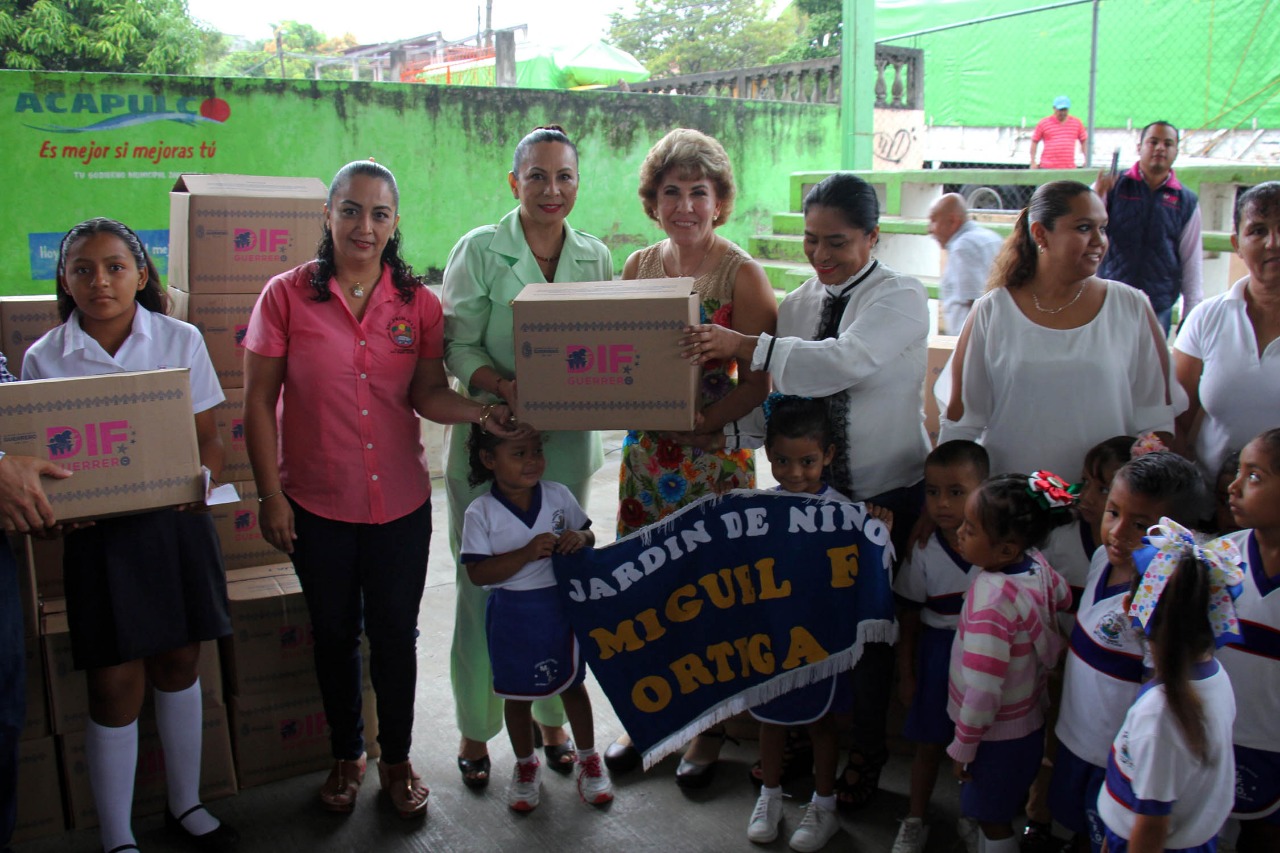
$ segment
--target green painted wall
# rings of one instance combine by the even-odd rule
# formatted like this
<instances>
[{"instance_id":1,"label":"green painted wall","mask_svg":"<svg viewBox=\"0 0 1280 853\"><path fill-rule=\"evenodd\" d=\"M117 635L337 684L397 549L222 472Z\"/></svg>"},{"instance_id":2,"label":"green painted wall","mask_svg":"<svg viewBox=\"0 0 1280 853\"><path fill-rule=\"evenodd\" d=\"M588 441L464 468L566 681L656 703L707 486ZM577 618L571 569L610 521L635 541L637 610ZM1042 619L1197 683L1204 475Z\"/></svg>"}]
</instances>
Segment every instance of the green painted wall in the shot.
<instances>
[{"instance_id":1,"label":"green painted wall","mask_svg":"<svg viewBox=\"0 0 1280 853\"><path fill-rule=\"evenodd\" d=\"M791 172L832 168L839 160L838 115L836 107L602 92L568 92L419 85L37 73L0 70L0 174L4 174L6 203L0 207L0 294L49 292L58 236L76 222L96 215L116 217L143 233L150 246L167 247L168 193L177 174L186 171L317 177L327 182L341 165L353 159L375 157L398 175L407 258L420 271L437 277L455 240L473 227L495 221L515 204L505 180L514 143L533 126L555 123L565 126L580 146L581 190L570 222L608 242L619 270L628 252L661 238L661 231L643 213L636 191L639 167L649 147L672 127L687 126L707 131L724 143L735 167L739 191L736 209L721 233L744 247L750 235L769 231L771 214L788 208Z\"/></svg>"}]
</instances>

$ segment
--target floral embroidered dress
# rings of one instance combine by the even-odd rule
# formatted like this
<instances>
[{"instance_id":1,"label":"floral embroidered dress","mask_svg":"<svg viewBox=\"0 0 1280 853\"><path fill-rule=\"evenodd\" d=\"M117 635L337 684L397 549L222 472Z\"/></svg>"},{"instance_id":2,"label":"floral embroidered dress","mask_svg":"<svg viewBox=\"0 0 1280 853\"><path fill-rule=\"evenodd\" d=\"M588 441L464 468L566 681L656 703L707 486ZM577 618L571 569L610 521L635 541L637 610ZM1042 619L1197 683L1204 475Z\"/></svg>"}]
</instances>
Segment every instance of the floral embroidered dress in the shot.
<instances>
[{"instance_id":1,"label":"floral embroidered dress","mask_svg":"<svg viewBox=\"0 0 1280 853\"><path fill-rule=\"evenodd\" d=\"M623 444L619 494L618 535L623 536L655 522L699 498L737 488L755 488L753 453L748 450L711 453L653 437L648 432L632 430L628 432ZM731 244L717 267L694 280L694 290L699 294L701 322L731 326L733 285L740 265L750 257L736 245ZM704 408L725 397L736 384L736 362L709 361L702 371L700 406ZM662 242L641 250L637 278L666 278L662 262Z\"/></svg>"}]
</instances>

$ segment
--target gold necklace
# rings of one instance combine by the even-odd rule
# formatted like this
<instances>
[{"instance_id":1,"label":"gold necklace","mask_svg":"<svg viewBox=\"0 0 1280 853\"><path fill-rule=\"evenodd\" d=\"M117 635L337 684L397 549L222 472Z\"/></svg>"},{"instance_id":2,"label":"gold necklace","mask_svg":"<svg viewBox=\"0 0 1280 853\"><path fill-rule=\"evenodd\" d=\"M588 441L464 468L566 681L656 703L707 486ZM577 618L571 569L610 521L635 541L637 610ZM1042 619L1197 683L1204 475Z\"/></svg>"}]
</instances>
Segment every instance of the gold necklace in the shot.
<instances>
[{"instance_id":1,"label":"gold necklace","mask_svg":"<svg viewBox=\"0 0 1280 853\"><path fill-rule=\"evenodd\" d=\"M1068 302L1060 307L1049 309L1043 308L1034 290L1032 292L1033 303L1038 312L1052 315L1060 313L1075 304L1082 295L1085 288L1088 282L1085 279L1081 284L1075 296Z\"/></svg>"},{"instance_id":2,"label":"gold necklace","mask_svg":"<svg viewBox=\"0 0 1280 853\"><path fill-rule=\"evenodd\" d=\"M557 263L561 256L560 253L550 257L545 257L535 252L530 247L530 250L536 259L544 263L551 264Z\"/></svg>"},{"instance_id":3,"label":"gold necklace","mask_svg":"<svg viewBox=\"0 0 1280 853\"><path fill-rule=\"evenodd\" d=\"M699 276L703 267L711 256L715 247L715 236L712 234L711 244L705 251L699 263L692 272L688 276L696 280ZM675 264L676 274L669 277L681 277L678 264ZM670 252L674 263L674 248ZM668 249L672 244L668 238Z\"/></svg>"}]
</instances>

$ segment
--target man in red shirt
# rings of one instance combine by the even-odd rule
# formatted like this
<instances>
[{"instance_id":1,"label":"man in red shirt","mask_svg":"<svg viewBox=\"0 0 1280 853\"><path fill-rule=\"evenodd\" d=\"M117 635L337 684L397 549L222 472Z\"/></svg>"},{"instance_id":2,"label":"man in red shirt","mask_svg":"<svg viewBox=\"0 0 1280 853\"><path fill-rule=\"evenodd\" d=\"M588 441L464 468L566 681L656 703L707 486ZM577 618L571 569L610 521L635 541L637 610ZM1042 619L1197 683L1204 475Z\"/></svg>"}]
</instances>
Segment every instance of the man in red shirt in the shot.
<instances>
[{"instance_id":1,"label":"man in red shirt","mask_svg":"<svg viewBox=\"0 0 1280 853\"><path fill-rule=\"evenodd\" d=\"M1076 169L1075 153L1078 140L1083 155L1086 138L1085 128L1079 119L1069 115L1071 104L1070 97L1060 96L1053 101L1054 112L1040 121L1035 128L1032 137L1030 163L1031 169ZM1037 154L1041 141L1045 142L1043 153L1038 163Z\"/></svg>"}]
</instances>

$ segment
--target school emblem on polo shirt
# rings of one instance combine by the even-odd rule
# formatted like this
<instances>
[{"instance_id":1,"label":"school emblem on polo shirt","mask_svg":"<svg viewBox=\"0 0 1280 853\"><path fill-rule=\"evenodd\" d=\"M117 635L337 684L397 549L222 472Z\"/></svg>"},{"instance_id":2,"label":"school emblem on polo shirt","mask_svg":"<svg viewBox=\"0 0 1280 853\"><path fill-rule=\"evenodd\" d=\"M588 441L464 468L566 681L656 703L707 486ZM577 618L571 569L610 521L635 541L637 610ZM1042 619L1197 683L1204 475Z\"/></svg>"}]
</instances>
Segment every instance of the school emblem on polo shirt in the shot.
<instances>
[{"instance_id":1,"label":"school emblem on polo shirt","mask_svg":"<svg viewBox=\"0 0 1280 853\"><path fill-rule=\"evenodd\" d=\"M1117 610L1106 614L1097 624L1094 631L1094 636L1098 641L1115 648L1120 648L1123 644L1124 636L1130 627L1130 621L1124 614Z\"/></svg>"},{"instance_id":2,"label":"school emblem on polo shirt","mask_svg":"<svg viewBox=\"0 0 1280 853\"><path fill-rule=\"evenodd\" d=\"M414 330L412 324L407 320L400 318L395 318L388 326L388 334L391 341L395 346L402 348L408 348L413 346L414 342Z\"/></svg>"}]
</instances>

